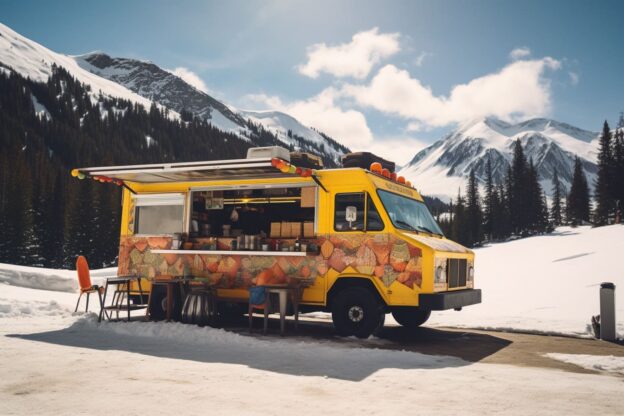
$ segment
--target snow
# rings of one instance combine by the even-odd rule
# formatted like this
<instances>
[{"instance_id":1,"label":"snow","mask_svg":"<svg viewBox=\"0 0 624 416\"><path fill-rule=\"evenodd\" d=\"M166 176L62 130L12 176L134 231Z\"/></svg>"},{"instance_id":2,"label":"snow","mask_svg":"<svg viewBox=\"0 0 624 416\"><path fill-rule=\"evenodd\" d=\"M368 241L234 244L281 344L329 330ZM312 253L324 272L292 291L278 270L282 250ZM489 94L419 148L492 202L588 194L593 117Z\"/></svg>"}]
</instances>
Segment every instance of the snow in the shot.
<instances>
[{"instance_id":1,"label":"snow","mask_svg":"<svg viewBox=\"0 0 624 416\"><path fill-rule=\"evenodd\" d=\"M450 198L455 199L460 190L464 195L467 180L464 176L453 176L447 175L448 167L435 164L443 152L444 148L438 148L420 164L414 165L408 165L397 173L399 176L403 176L412 182L415 188L422 194L432 197L437 197L444 201L449 201Z\"/></svg>"},{"instance_id":2,"label":"snow","mask_svg":"<svg viewBox=\"0 0 624 416\"><path fill-rule=\"evenodd\" d=\"M597 150L591 143L599 133L587 131L553 120L540 118L532 119L513 125L493 117L489 117L466 125L457 132L465 137L470 137L484 139L488 146L503 151L516 139L529 135L540 134L553 140L563 148L587 160L595 161L597 156Z\"/></svg>"},{"instance_id":3,"label":"snow","mask_svg":"<svg viewBox=\"0 0 624 416\"><path fill-rule=\"evenodd\" d=\"M217 414L432 414L447 415L520 414L624 414L624 404L615 398L622 394L623 357L535 352L555 360L572 364L598 373L580 373L542 368L465 361L456 357L423 354L386 345L388 341L372 337L366 340L267 335L238 333L222 329L161 322L98 322L94 313L72 313L77 297L75 272L0 264L0 414L73 414L77 409L86 414L128 413L128 404L142 412L200 414L208 409ZM484 290L484 303L456 312L433 313L430 326L486 327L588 336L586 328L590 316L598 311L598 284L608 279L623 288L624 278L613 274L624 243L624 226L561 228L551 235L501 243L476 250L476 285ZM115 270L94 270L94 280ZM624 310L620 296L617 311L621 318ZM92 311L97 311L97 302L92 301Z\"/></svg>"},{"instance_id":4,"label":"snow","mask_svg":"<svg viewBox=\"0 0 624 416\"><path fill-rule=\"evenodd\" d=\"M572 354L552 353L548 353L544 356L563 362L573 364L586 369L591 370L617 374L623 376L624 376L624 357L619 357L611 355L607 356L600 356L584 354Z\"/></svg>"},{"instance_id":5,"label":"snow","mask_svg":"<svg viewBox=\"0 0 624 416\"><path fill-rule=\"evenodd\" d=\"M143 105L146 109L150 109L151 101L133 92L121 85L91 73L80 66L73 57L53 52L41 45L20 35L0 22L0 62L23 76L38 82L46 82L51 75L53 63L64 68L80 82L91 86L91 96L98 97L100 90L105 96L122 98ZM178 117L177 113L170 111L171 117Z\"/></svg>"},{"instance_id":6,"label":"snow","mask_svg":"<svg viewBox=\"0 0 624 416\"><path fill-rule=\"evenodd\" d=\"M277 415L308 414L403 414L476 415L505 413L514 414L622 414L622 402L613 400L621 391L621 379L599 374L583 374L546 369L494 364L472 363L453 357L429 355L406 351L376 348L375 340L363 345L332 340L300 342L297 338L238 334L223 330L175 323L97 323L95 315L69 312L76 295L67 293L12 287L8 293L0 285L0 297L10 297L18 313L0 313L0 368L0 414L73 414L77 412L88 414L135 413L134 408L152 414L178 413L199 415L208 409L215 414L273 414ZM6 311L5 302L0 300L0 310Z\"/></svg>"},{"instance_id":7,"label":"snow","mask_svg":"<svg viewBox=\"0 0 624 416\"><path fill-rule=\"evenodd\" d=\"M285 113L277 111L256 111L242 110L238 113L256 124L260 124L267 130L276 135L280 141L296 147L299 145L295 140L288 137L289 129L293 134L303 138L308 141L317 145L323 145L327 155L338 161L342 153L333 148L318 132L309 127L305 126L293 117Z\"/></svg>"},{"instance_id":8,"label":"snow","mask_svg":"<svg viewBox=\"0 0 624 416\"><path fill-rule=\"evenodd\" d=\"M247 131L247 129L242 127L223 115L222 113L215 109L211 109L211 113L209 122L216 128L223 131L235 134L244 140L249 141L249 140L243 133Z\"/></svg>"},{"instance_id":9,"label":"snow","mask_svg":"<svg viewBox=\"0 0 624 416\"><path fill-rule=\"evenodd\" d=\"M4 369L0 383L0 414L73 414L77 409L86 414L128 413L128 404L151 414L200 414L208 408L216 414L400 414L479 415L505 412L511 414L585 414L598 411L602 414L622 414L622 403L613 400L621 391L621 379L598 374L580 374L555 370L495 364L470 363L455 357L428 355L406 351L376 348L374 340L364 347L332 340L299 342L296 338L237 334L225 330L163 322L97 323L94 314L71 314L70 294L14 287L7 295L17 302L22 313L0 315L0 368ZM57 294L63 299L55 302Z\"/></svg>"},{"instance_id":10,"label":"snow","mask_svg":"<svg viewBox=\"0 0 624 416\"><path fill-rule=\"evenodd\" d=\"M590 323L592 315L599 315L599 289L602 282L613 282L616 286L616 317L619 337L624 337L624 295L617 294L624 289L624 275L621 271L621 257L624 252L624 225L612 225L598 228L586 226L576 228L561 227L549 235L531 237L475 249L475 286L483 290L483 300L482 304L466 307L460 312L452 311L434 312L426 325L491 329L588 337L593 337Z\"/></svg>"},{"instance_id":11,"label":"snow","mask_svg":"<svg viewBox=\"0 0 624 416\"><path fill-rule=\"evenodd\" d=\"M145 139L147 148L149 148L155 143L157 143L155 139L154 139L149 135L145 135Z\"/></svg>"},{"instance_id":12,"label":"snow","mask_svg":"<svg viewBox=\"0 0 624 416\"><path fill-rule=\"evenodd\" d=\"M11 285L29 288L65 292L76 292L78 289L78 282L76 272L71 270L62 270L23 266L0 263L0 283L6 283ZM105 276L116 275L117 267L101 269L91 270L90 273L93 284L100 284Z\"/></svg>"},{"instance_id":13,"label":"snow","mask_svg":"<svg viewBox=\"0 0 624 416\"><path fill-rule=\"evenodd\" d=\"M31 94L31 98L33 105L35 113L39 118L44 118L47 120L51 120L51 116L49 112L45 106L39 102L35 96ZM82 118L81 120L81 126L82 124Z\"/></svg>"}]
</instances>

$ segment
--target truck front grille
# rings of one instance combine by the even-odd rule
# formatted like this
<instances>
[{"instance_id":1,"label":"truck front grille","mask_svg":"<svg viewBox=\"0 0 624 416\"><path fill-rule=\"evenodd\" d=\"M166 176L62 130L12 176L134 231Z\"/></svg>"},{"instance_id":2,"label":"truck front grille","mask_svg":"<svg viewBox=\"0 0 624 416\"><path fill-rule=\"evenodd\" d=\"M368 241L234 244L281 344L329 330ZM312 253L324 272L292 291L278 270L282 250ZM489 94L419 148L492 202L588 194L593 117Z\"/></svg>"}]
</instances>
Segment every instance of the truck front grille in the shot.
<instances>
[{"instance_id":1,"label":"truck front grille","mask_svg":"<svg viewBox=\"0 0 624 416\"><path fill-rule=\"evenodd\" d=\"M464 287L466 286L467 270L467 259L448 259L447 270L448 287L449 289L453 288Z\"/></svg>"}]
</instances>

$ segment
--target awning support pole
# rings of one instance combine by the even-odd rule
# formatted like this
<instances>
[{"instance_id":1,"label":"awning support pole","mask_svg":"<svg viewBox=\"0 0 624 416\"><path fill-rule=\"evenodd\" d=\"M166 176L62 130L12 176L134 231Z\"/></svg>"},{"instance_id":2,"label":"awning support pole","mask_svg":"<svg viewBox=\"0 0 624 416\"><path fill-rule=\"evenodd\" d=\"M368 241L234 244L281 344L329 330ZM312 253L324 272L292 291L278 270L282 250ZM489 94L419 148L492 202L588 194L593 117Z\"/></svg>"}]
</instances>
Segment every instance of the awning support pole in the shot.
<instances>
[{"instance_id":1,"label":"awning support pole","mask_svg":"<svg viewBox=\"0 0 624 416\"><path fill-rule=\"evenodd\" d=\"M131 188L127 185L126 184L125 182L122 182L122 186L131 192L131 193L136 195L136 192Z\"/></svg>"},{"instance_id":2,"label":"awning support pole","mask_svg":"<svg viewBox=\"0 0 624 416\"><path fill-rule=\"evenodd\" d=\"M316 175L313 175L311 176L314 181L327 193L328 193L328 191L321 182Z\"/></svg>"}]
</instances>

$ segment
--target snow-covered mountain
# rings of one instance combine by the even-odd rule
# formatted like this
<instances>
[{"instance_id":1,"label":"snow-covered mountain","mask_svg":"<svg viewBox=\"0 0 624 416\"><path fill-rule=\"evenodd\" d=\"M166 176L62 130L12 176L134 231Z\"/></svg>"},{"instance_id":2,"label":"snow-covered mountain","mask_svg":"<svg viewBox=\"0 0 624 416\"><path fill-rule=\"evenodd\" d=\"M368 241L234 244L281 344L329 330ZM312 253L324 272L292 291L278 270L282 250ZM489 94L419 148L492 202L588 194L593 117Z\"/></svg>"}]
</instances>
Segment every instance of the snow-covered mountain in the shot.
<instances>
[{"instance_id":1,"label":"snow-covered mountain","mask_svg":"<svg viewBox=\"0 0 624 416\"><path fill-rule=\"evenodd\" d=\"M97 52L75 56L69 56L54 52L35 42L17 33L8 27L0 23L0 69L13 70L36 81L45 82L51 74L53 65L65 68L79 81L91 87L92 98L96 100L100 93L106 96L122 98L139 103L147 108L154 102L171 110L171 117L179 117L179 113L184 109L208 121L215 127L226 132L233 133L246 140L256 143L261 141L257 130L248 126L249 121L274 134L279 141L298 150L311 151L338 165L340 156L349 150L333 140L306 126L287 114L275 111L259 112L240 112L192 86L177 76L150 62L124 58L113 58L101 52Z\"/></svg>"},{"instance_id":2,"label":"snow-covered mountain","mask_svg":"<svg viewBox=\"0 0 624 416\"><path fill-rule=\"evenodd\" d=\"M254 133L247 125L248 120L275 134L280 141L297 149L320 153L332 159L335 163L339 163L340 156L348 150L329 140L315 130L306 126L287 114L276 111L238 111L214 98L207 93L197 89L175 75L150 62L124 58L113 58L101 52L96 52L74 57L77 63L85 70L123 85L134 92L178 112L185 110L209 121L214 126L221 130L233 133L244 139L253 140Z\"/></svg>"},{"instance_id":3,"label":"snow-covered mountain","mask_svg":"<svg viewBox=\"0 0 624 416\"><path fill-rule=\"evenodd\" d=\"M190 111L199 117L209 120L215 126L224 131L238 133L242 129L246 132L245 119L233 112L225 105L202 91L198 90L177 76L159 67L153 63L134 59L120 58L113 58L102 52L95 52L72 57L80 67L89 72L122 85L139 95L161 104L179 113L184 109Z\"/></svg>"},{"instance_id":4,"label":"snow-covered mountain","mask_svg":"<svg viewBox=\"0 0 624 416\"><path fill-rule=\"evenodd\" d=\"M317 149L321 152L330 155L338 162L340 161L340 156L349 152L349 149L341 145L314 129L304 126L295 118L285 113L277 111L254 111L242 110L238 113L253 123L262 125L264 128L277 136L279 140L296 148L303 146L308 147L312 150Z\"/></svg>"},{"instance_id":5,"label":"snow-covered mountain","mask_svg":"<svg viewBox=\"0 0 624 416\"><path fill-rule=\"evenodd\" d=\"M117 97L139 103L149 108L151 101L140 95L117 83L93 74L82 68L78 64L72 57L54 52L35 42L19 34L0 22L0 67L7 71L13 70L23 76L39 82L46 82L52 73L53 65L63 67L68 71L79 81L90 86L92 96L95 100L100 93L110 97Z\"/></svg>"},{"instance_id":6,"label":"snow-covered mountain","mask_svg":"<svg viewBox=\"0 0 624 416\"><path fill-rule=\"evenodd\" d=\"M410 163L403 167L399 173L412 181L420 191L428 195L434 195L447 199L456 196L459 188L465 189L466 179L473 168L478 179L483 183L488 157L491 161L495 182L502 182L512 159L514 141L519 139L523 146L527 159L532 158L538 172L542 186L548 195L551 191L553 171L556 167L563 186L568 190L571 183L575 155L581 158L590 187L593 183L597 172L596 162L598 133L580 129L565 123L543 118L530 119L516 124L511 124L492 117L463 124L455 131L416 154Z\"/></svg>"}]
</instances>

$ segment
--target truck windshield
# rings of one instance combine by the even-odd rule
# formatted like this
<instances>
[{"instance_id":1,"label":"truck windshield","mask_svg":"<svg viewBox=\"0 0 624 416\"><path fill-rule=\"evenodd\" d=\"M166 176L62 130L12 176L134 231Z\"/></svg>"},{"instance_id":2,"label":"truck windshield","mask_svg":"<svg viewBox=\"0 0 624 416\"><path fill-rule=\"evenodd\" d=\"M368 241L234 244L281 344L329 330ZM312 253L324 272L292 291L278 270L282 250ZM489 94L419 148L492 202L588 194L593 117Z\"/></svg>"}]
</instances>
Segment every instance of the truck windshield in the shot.
<instances>
[{"instance_id":1,"label":"truck windshield","mask_svg":"<svg viewBox=\"0 0 624 416\"><path fill-rule=\"evenodd\" d=\"M378 190L379 196L393 224L397 228L411 231L426 232L443 236L442 232L438 225L428 210L425 204L419 201L383 190Z\"/></svg>"}]
</instances>

